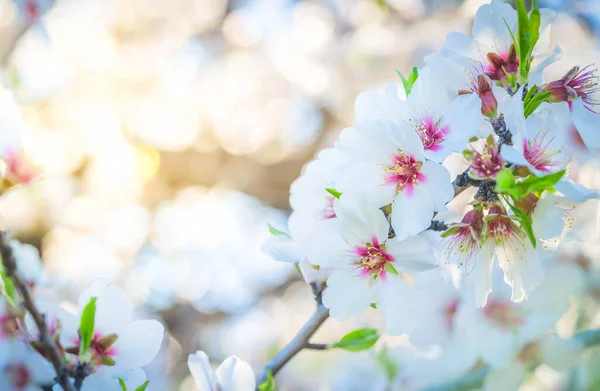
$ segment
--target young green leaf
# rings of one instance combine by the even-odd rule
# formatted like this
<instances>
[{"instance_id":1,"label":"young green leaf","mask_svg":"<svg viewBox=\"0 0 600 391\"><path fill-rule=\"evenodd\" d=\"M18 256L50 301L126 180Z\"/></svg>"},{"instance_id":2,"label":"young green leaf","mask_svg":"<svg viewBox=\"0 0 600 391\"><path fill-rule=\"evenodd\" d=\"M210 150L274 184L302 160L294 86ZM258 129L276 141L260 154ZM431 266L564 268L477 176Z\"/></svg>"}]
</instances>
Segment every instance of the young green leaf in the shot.
<instances>
[{"instance_id":1,"label":"young green leaf","mask_svg":"<svg viewBox=\"0 0 600 391\"><path fill-rule=\"evenodd\" d=\"M496 191L500 193L507 194L511 195L511 197L519 199L520 195L517 188L515 178L512 172L508 168L504 168L501 172L497 174L496 181Z\"/></svg>"},{"instance_id":2,"label":"young green leaf","mask_svg":"<svg viewBox=\"0 0 600 391\"><path fill-rule=\"evenodd\" d=\"M341 197L342 193L333 188L325 188L326 191L337 199L339 199Z\"/></svg>"},{"instance_id":3,"label":"young green leaf","mask_svg":"<svg viewBox=\"0 0 600 391\"><path fill-rule=\"evenodd\" d=\"M393 381L396 377L400 369L396 361L390 358L388 350L384 348L379 352L377 353L376 357L376 361L379 366L383 368L386 374L389 381Z\"/></svg>"},{"instance_id":4,"label":"young green leaf","mask_svg":"<svg viewBox=\"0 0 600 391\"><path fill-rule=\"evenodd\" d=\"M258 387L259 391L274 391L275 387L275 385L273 375L271 370L267 370L267 379Z\"/></svg>"},{"instance_id":5,"label":"young green leaf","mask_svg":"<svg viewBox=\"0 0 600 391\"><path fill-rule=\"evenodd\" d=\"M275 236L284 236L289 238L290 236L285 232L279 230L275 228L270 224L268 224L268 228L270 233Z\"/></svg>"},{"instance_id":6,"label":"young green leaf","mask_svg":"<svg viewBox=\"0 0 600 391\"><path fill-rule=\"evenodd\" d=\"M388 262L387 264L386 262L385 268L386 272L390 273L394 275L399 275L399 273L398 271L393 264Z\"/></svg>"},{"instance_id":7,"label":"young green leaf","mask_svg":"<svg viewBox=\"0 0 600 391\"><path fill-rule=\"evenodd\" d=\"M377 309L377 304L375 303L371 303L370 306L372 308Z\"/></svg>"},{"instance_id":8,"label":"young green leaf","mask_svg":"<svg viewBox=\"0 0 600 391\"><path fill-rule=\"evenodd\" d=\"M7 275L2 262L2 258L0 255L0 278L2 282L2 292L8 302L13 306L17 305L17 297L16 291L13 280Z\"/></svg>"},{"instance_id":9,"label":"young green leaf","mask_svg":"<svg viewBox=\"0 0 600 391\"><path fill-rule=\"evenodd\" d=\"M551 188L559 182L565 174L567 170L563 170L558 172L539 177L531 175L521 182L517 184L522 190L523 195L526 195L530 193L540 193Z\"/></svg>"},{"instance_id":10,"label":"young green leaf","mask_svg":"<svg viewBox=\"0 0 600 391\"><path fill-rule=\"evenodd\" d=\"M377 329L369 328L364 328L355 330L347 334L338 341L330 345L335 348L340 348L349 351L353 352L357 352L366 350L370 348L378 341L379 337L379 333Z\"/></svg>"},{"instance_id":11,"label":"young green leaf","mask_svg":"<svg viewBox=\"0 0 600 391\"><path fill-rule=\"evenodd\" d=\"M150 382L151 381L147 380L141 385L136 388L135 391L145 391L147 388Z\"/></svg>"},{"instance_id":12,"label":"young green leaf","mask_svg":"<svg viewBox=\"0 0 600 391\"><path fill-rule=\"evenodd\" d=\"M528 237L534 248L538 245L533 231L532 224L532 218L530 214L528 214L514 206L509 203L508 204L515 215L519 220L521 227L526 233Z\"/></svg>"},{"instance_id":13,"label":"young green leaf","mask_svg":"<svg viewBox=\"0 0 600 391\"><path fill-rule=\"evenodd\" d=\"M125 383L120 377L119 379L118 378L119 382L119 383L121 387L122 391L127 391L127 388Z\"/></svg>"},{"instance_id":14,"label":"young green leaf","mask_svg":"<svg viewBox=\"0 0 600 391\"><path fill-rule=\"evenodd\" d=\"M80 337L80 341L79 354L80 358L85 357L89 350L92 340L94 332L95 322L95 317L97 297L92 297L84 308L81 315L79 331Z\"/></svg>"},{"instance_id":15,"label":"young green leaf","mask_svg":"<svg viewBox=\"0 0 600 391\"><path fill-rule=\"evenodd\" d=\"M396 71L400 78L402 82L405 92L405 93L407 97L410 93L418 77L418 69L417 67L413 67L407 78L404 78L404 77L400 71L396 70Z\"/></svg>"}]
</instances>

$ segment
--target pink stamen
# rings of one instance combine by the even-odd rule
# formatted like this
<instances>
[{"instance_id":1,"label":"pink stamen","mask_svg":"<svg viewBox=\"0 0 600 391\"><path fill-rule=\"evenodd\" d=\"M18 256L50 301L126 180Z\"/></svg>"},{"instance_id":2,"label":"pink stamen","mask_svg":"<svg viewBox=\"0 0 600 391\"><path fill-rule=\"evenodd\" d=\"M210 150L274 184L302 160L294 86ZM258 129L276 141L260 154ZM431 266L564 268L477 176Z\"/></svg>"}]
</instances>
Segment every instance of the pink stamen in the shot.
<instances>
[{"instance_id":1,"label":"pink stamen","mask_svg":"<svg viewBox=\"0 0 600 391\"><path fill-rule=\"evenodd\" d=\"M5 367L5 371L9 376L11 383L15 388L12 390L19 391L26 390L31 381L31 374L29 368L24 364L26 363L10 363Z\"/></svg>"},{"instance_id":2,"label":"pink stamen","mask_svg":"<svg viewBox=\"0 0 600 391\"><path fill-rule=\"evenodd\" d=\"M414 185L426 181L426 177L420 172L422 166L422 162L418 162L415 158L400 151L399 151L391 156L392 164L385 169L384 178L384 184L396 184L398 193L405 191L408 197L412 197Z\"/></svg>"},{"instance_id":3,"label":"pink stamen","mask_svg":"<svg viewBox=\"0 0 600 391\"><path fill-rule=\"evenodd\" d=\"M439 127L439 121L436 121L431 115L427 115L417 120L416 119L414 128L421 139L425 150L434 151L440 150L447 134L451 131L448 126Z\"/></svg>"},{"instance_id":4,"label":"pink stamen","mask_svg":"<svg viewBox=\"0 0 600 391\"><path fill-rule=\"evenodd\" d=\"M531 140L523 140L523 153L525 158L533 167L542 172L547 173L551 172L551 169L560 163L552 161L552 158L559 154L560 151L549 152L548 148L554 138L553 137L547 141L545 139L548 131L541 131Z\"/></svg>"},{"instance_id":5,"label":"pink stamen","mask_svg":"<svg viewBox=\"0 0 600 391\"><path fill-rule=\"evenodd\" d=\"M378 277L383 281L387 279L386 265L391 262L395 261L392 255L387 253L385 244L380 244L377 238L373 235L371 242L367 242L365 245L356 247L353 252L359 257L359 260L354 262L358 270L358 275L364 278Z\"/></svg>"}]
</instances>

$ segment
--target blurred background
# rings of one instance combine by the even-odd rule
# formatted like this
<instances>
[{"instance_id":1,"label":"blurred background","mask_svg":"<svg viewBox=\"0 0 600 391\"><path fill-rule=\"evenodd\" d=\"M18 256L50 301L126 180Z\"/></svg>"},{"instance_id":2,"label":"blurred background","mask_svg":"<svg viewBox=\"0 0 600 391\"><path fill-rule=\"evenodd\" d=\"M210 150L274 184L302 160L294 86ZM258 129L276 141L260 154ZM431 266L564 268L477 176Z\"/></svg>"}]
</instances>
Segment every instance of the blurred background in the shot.
<instances>
[{"instance_id":1,"label":"blurred background","mask_svg":"<svg viewBox=\"0 0 600 391\"><path fill-rule=\"evenodd\" d=\"M232 353L251 363L256 371L291 338L313 310L312 295L292 265L275 262L259 250L268 235L267 223L284 228L288 207L289 186L316 151L333 143L339 131L353 122L353 102L359 91L382 88L387 81L397 81L395 70L406 72L429 52L440 49L448 31L470 32L472 19L482 0L72 0L44 1L42 21L31 26L26 15L10 0L0 0L0 59L3 65L2 84L14 92L30 130L25 141L28 158L43 169L44 177L31 186L14 189L0 200L0 222L20 239L39 247L48 273L47 289L61 300L72 301L94 278L111 278L128 291L138 307L140 317L157 317L169 330L161 354L148 369L151 391L195 390L184 363L188 354L202 348L218 363ZM361 354L333 352L302 352L278 377L281 390L367 390L379 374ZM600 1L547 1L539 2L560 11L552 33L565 52L564 60L550 67L548 76L558 78L575 64L586 65L600 59L596 35L600 34ZM371 310L362 318L342 324L330 319L315 340L332 341L355 327L379 323L377 311Z\"/></svg>"}]
</instances>

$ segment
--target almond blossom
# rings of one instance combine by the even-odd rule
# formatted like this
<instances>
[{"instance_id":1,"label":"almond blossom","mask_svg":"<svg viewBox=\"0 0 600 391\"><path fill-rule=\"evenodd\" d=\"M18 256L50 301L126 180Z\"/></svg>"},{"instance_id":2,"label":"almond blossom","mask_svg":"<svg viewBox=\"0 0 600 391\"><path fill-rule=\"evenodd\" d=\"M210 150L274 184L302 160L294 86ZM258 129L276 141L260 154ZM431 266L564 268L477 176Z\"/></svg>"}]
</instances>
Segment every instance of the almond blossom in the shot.
<instances>
[{"instance_id":1,"label":"almond blossom","mask_svg":"<svg viewBox=\"0 0 600 391\"><path fill-rule=\"evenodd\" d=\"M424 146L421 139L411 126L405 123L399 124L386 120L360 122L342 132L339 143L335 146L342 152L354 158L354 163L342 174L338 188L345 197L358 199L376 207L381 207L392 203L391 223L397 237L402 239L420 232L427 228L435 211L442 211L446 209L445 204L451 200L454 194L449 173L442 165L426 159Z\"/></svg>"},{"instance_id":2,"label":"almond blossom","mask_svg":"<svg viewBox=\"0 0 600 391\"><path fill-rule=\"evenodd\" d=\"M329 309L332 316L343 321L353 315L361 315L374 301L386 316L388 334L399 334L410 328L418 298L408 282L408 275L437 267L430 245L424 237L414 236L402 239L389 238L389 224L382 211L376 209L350 203L345 205L343 201L334 203L337 218L330 220L329 224L318 227L307 242L307 255L311 262L323 267L329 267L333 270L327 281L327 287L323 294L323 304ZM395 298L403 298L400 302Z\"/></svg>"},{"instance_id":3,"label":"almond blossom","mask_svg":"<svg viewBox=\"0 0 600 391\"><path fill-rule=\"evenodd\" d=\"M188 366L196 385L197 391L211 391L215 390L224 391L254 391L256 384L254 374L249 364L234 356L230 357L223 361L217 369L213 370L207 355L203 351L199 351L188 356Z\"/></svg>"}]
</instances>

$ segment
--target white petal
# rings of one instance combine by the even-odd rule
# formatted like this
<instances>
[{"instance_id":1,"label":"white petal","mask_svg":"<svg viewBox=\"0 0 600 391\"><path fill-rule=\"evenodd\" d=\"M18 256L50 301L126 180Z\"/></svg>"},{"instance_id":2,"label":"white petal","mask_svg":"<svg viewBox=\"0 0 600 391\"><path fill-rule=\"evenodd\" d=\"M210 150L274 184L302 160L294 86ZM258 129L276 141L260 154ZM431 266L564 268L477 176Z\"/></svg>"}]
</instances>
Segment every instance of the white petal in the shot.
<instances>
[{"instance_id":1,"label":"white petal","mask_svg":"<svg viewBox=\"0 0 600 391\"><path fill-rule=\"evenodd\" d=\"M520 152L512 146L507 145L503 145L500 154L503 159L513 164L525 166L529 166L529 162L525 158L521 152Z\"/></svg>"},{"instance_id":2,"label":"white petal","mask_svg":"<svg viewBox=\"0 0 600 391\"><path fill-rule=\"evenodd\" d=\"M458 152L463 150L468 140L476 134L483 120L483 116L481 113L481 100L477 94L467 94L456 97L447 108L442 115L442 119L439 126L447 129L447 133L442 143L440 144L441 148L436 151L426 151L426 156L430 159L441 163L449 155L453 152Z\"/></svg>"},{"instance_id":3,"label":"white petal","mask_svg":"<svg viewBox=\"0 0 600 391\"><path fill-rule=\"evenodd\" d=\"M395 232L396 237L400 240L407 238L409 236L418 234L430 226L432 217L434 212L434 206L429 194L426 193L422 186L418 185L414 187L412 195L408 196L406 190L399 193L392 206L391 222Z\"/></svg>"},{"instance_id":4,"label":"white petal","mask_svg":"<svg viewBox=\"0 0 600 391\"><path fill-rule=\"evenodd\" d=\"M335 211L337 216L340 221L339 225L341 234L344 239L350 246L361 245L368 242L373 242L374 236L382 244L388 239L390 226L384 213L378 208L370 206L353 199L342 196L341 199L334 204Z\"/></svg>"},{"instance_id":5,"label":"white petal","mask_svg":"<svg viewBox=\"0 0 600 391\"><path fill-rule=\"evenodd\" d=\"M506 24L512 29L514 34L516 34L517 14L511 5L498 1L494 1L490 4L484 4L478 10L473 25L472 34L474 39L483 43L490 47L496 53L507 53L509 48L512 43L512 38Z\"/></svg>"},{"instance_id":6,"label":"white petal","mask_svg":"<svg viewBox=\"0 0 600 391\"><path fill-rule=\"evenodd\" d=\"M249 364L242 360L234 356L232 356L223 361L221 365L217 368L216 372L218 379L223 391L253 391L256 385L255 376Z\"/></svg>"},{"instance_id":7,"label":"white petal","mask_svg":"<svg viewBox=\"0 0 600 391\"><path fill-rule=\"evenodd\" d=\"M399 122L402 109L403 102L398 93L398 88L396 84L389 83L384 94L373 92L364 92L359 95L355 102L355 121L359 122L359 121L379 119L384 119Z\"/></svg>"},{"instance_id":8,"label":"white petal","mask_svg":"<svg viewBox=\"0 0 600 391\"><path fill-rule=\"evenodd\" d=\"M341 236L340 219L331 219L322 222L314 227L312 231L306 238L305 245L306 256L311 263L324 267L341 267L347 263L347 251L351 249Z\"/></svg>"},{"instance_id":9,"label":"white petal","mask_svg":"<svg viewBox=\"0 0 600 391\"><path fill-rule=\"evenodd\" d=\"M588 110L581 99L572 100L572 116L573 122L586 146L590 149L595 149L600 148L600 132L597 131L600 127L600 115L594 113Z\"/></svg>"},{"instance_id":10,"label":"white petal","mask_svg":"<svg viewBox=\"0 0 600 391\"><path fill-rule=\"evenodd\" d=\"M390 335L399 335L414 329L419 305L419 298L414 289L412 288L398 276L388 274L386 281L378 281L376 289L376 301L378 306L383 312L386 319L386 333Z\"/></svg>"},{"instance_id":11,"label":"white petal","mask_svg":"<svg viewBox=\"0 0 600 391\"><path fill-rule=\"evenodd\" d=\"M477 307L483 307L487 302L488 295L492 290L492 274L494 263L494 257L491 250L491 244L487 243L479 251L477 262L473 271L471 277L475 279L474 283L475 293L475 299Z\"/></svg>"},{"instance_id":12,"label":"white petal","mask_svg":"<svg viewBox=\"0 0 600 391\"><path fill-rule=\"evenodd\" d=\"M118 334L118 339L115 345L117 352L117 365L127 368L133 368L145 366L152 361L158 352L161 346L164 334L164 328L162 324L155 320L139 320L131 323L126 327L124 331Z\"/></svg>"},{"instance_id":13,"label":"white petal","mask_svg":"<svg viewBox=\"0 0 600 391\"><path fill-rule=\"evenodd\" d=\"M446 56L466 67L471 67L474 59L478 60L481 56L478 48L473 38L457 32L450 32L447 36L442 52Z\"/></svg>"},{"instance_id":14,"label":"white petal","mask_svg":"<svg viewBox=\"0 0 600 391\"><path fill-rule=\"evenodd\" d=\"M327 287L323 294L323 304L330 309L331 316L341 321L345 320L354 315L359 315L363 313L373 301L374 295L374 291L369 285L368 281L356 276L356 273L350 270L335 270L327 280Z\"/></svg>"},{"instance_id":15,"label":"white petal","mask_svg":"<svg viewBox=\"0 0 600 391\"><path fill-rule=\"evenodd\" d=\"M565 213L563 209L556 206L554 201L554 197L542 197L537 203L532 215L532 229L537 238L548 239L559 237L563 231L565 223L563 218Z\"/></svg>"},{"instance_id":16,"label":"white petal","mask_svg":"<svg viewBox=\"0 0 600 391\"><path fill-rule=\"evenodd\" d=\"M577 366L583 357L584 347L580 342L574 339L565 340L555 335L548 335L541 340L540 349L543 361L548 366L557 371L567 371Z\"/></svg>"},{"instance_id":17,"label":"white petal","mask_svg":"<svg viewBox=\"0 0 600 391\"><path fill-rule=\"evenodd\" d=\"M446 210L445 205L454 198L454 190L449 172L443 165L429 161L425 161L421 169L421 173L425 176L426 180L421 184L419 184L429 196L433 204L434 211L441 212Z\"/></svg>"},{"instance_id":18,"label":"white petal","mask_svg":"<svg viewBox=\"0 0 600 391\"><path fill-rule=\"evenodd\" d=\"M416 273L433 269L438 266L429 242L423 236L412 236L403 240L391 239L386 243L388 252L395 258L394 266L400 271L410 273Z\"/></svg>"},{"instance_id":19,"label":"white petal","mask_svg":"<svg viewBox=\"0 0 600 391\"><path fill-rule=\"evenodd\" d=\"M352 165L340 175L337 181L337 190L342 193L343 198L347 199L351 199L358 203L365 203L377 207L381 207L387 205L392 202L396 193L397 184L385 184L384 171L382 167L374 162L365 162Z\"/></svg>"},{"instance_id":20,"label":"white petal","mask_svg":"<svg viewBox=\"0 0 600 391\"><path fill-rule=\"evenodd\" d=\"M203 351L199 351L195 354L188 355L188 367L194 379L198 391L212 391L216 388L217 382L217 377L211 366L207 355Z\"/></svg>"},{"instance_id":21,"label":"white petal","mask_svg":"<svg viewBox=\"0 0 600 391\"><path fill-rule=\"evenodd\" d=\"M506 283L512 287L512 295L511 300L518 302L527 298L530 294L543 280L545 276L545 269L542 261L537 251L532 246L528 238L523 238L524 246L515 246L515 251L506 245L498 249L498 255L499 265L504 272L504 278Z\"/></svg>"},{"instance_id":22,"label":"white petal","mask_svg":"<svg viewBox=\"0 0 600 391\"><path fill-rule=\"evenodd\" d=\"M87 305L91 297L97 297L95 324L97 330L104 333L118 332L129 323L131 312L131 302L126 292L119 287L104 280L96 280L90 288L80 295L78 306L80 311Z\"/></svg>"}]
</instances>

